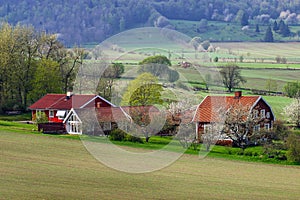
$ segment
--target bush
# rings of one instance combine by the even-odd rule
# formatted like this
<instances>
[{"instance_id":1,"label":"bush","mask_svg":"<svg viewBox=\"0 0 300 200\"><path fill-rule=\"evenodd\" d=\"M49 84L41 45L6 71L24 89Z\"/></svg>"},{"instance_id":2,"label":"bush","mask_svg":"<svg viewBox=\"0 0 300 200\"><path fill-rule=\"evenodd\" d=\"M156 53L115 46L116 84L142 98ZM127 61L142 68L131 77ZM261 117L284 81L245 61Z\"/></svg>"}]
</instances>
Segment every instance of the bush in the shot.
<instances>
[{"instance_id":1,"label":"bush","mask_svg":"<svg viewBox=\"0 0 300 200\"><path fill-rule=\"evenodd\" d=\"M288 146L287 157L288 161L300 163L300 136L296 134L292 133L291 135L290 133L287 139L287 148Z\"/></svg>"},{"instance_id":2,"label":"bush","mask_svg":"<svg viewBox=\"0 0 300 200\"><path fill-rule=\"evenodd\" d=\"M127 134L126 136L126 140L132 142L139 143L143 143L143 140L139 137L137 137L133 135Z\"/></svg>"},{"instance_id":3,"label":"bush","mask_svg":"<svg viewBox=\"0 0 300 200\"><path fill-rule=\"evenodd\" d=\"M110 140L117 141L124 141L126 137L127 133L122 130L118 129L115 129L111 131L109 137Z\"/></svg>"}]
</instances>

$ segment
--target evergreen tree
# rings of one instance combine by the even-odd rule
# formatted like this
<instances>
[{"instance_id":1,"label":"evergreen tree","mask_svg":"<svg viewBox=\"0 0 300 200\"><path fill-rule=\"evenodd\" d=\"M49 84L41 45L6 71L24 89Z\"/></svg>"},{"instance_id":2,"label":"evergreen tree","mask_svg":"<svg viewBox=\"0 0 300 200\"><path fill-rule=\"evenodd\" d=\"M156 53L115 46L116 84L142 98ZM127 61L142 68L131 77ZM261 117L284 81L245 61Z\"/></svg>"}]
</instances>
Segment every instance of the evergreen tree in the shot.
<instances>
[{"instance_id":1,"label":"evergreen tree","mask_svg":"<svg viewBox=\"0 0 300 200\"><path fill-rule=\"evenodd\" d=\"M242 17L240 22L242 26L244 26L249 25L248 16L246 13L243 13Z\"/></svg>"},{"instance_id":2,"label":"evergreen tree","mask_svg":"<svg viewBox=\"0 0 300 200\"><path fill-rule=\"evenodd\" d=\"M259 26L260 25L256 24L256 28L255 32L259 33L260 31Z\"/></svg>"},{"instance_id":3,"label":"evergreen tree","mask_svg":"<svg viewBox=\"0 0 300 200\"><path fill-rule=\"evenodd\" d=\"M276 20L275 20L273 24L273 31L275 31L275 32L279 30L278 24Z\"/></svg>"},{"instance_id":4,"label":"evergreen tree","mask_svg":"<svg viewBox=\"0 0 300 200\"><path fill-rule=\"evenodd\" d=\"M264 38L264 42L274 42L273 33L270 26L269 26L266 31Z\"/></svg>"}]
</instances>

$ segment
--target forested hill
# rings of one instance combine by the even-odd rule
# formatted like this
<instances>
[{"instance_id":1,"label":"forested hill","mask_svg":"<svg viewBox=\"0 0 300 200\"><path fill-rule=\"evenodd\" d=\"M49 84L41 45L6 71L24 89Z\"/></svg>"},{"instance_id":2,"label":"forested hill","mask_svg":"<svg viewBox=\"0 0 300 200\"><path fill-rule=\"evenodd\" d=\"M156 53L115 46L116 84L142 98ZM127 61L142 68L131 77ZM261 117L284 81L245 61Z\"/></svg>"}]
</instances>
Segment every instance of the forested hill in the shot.
<instances>
[{"instance_id":1,"label":"forested hill","mask_svg":"<svg viewBox=\"0 0 300 200\"><path fill-rule=\"evenodd\" d=\"M1 20L14 24L18 23L25 24L31 24L38 29L43 29L51 33L59 33L61 39L68 45L92 42L99 42L112 35L124 30L136 27L147 26L171 26L168 20L177 19L198 21L202 19L218 21L235 22L238 18L245 17L258 23L269 23L271 19L283 18L290 24L298 24L300 19L300 1L296 0L200 0L99 0L10 0L0 0L0 16Z\"/></svg>"}]
</instances>

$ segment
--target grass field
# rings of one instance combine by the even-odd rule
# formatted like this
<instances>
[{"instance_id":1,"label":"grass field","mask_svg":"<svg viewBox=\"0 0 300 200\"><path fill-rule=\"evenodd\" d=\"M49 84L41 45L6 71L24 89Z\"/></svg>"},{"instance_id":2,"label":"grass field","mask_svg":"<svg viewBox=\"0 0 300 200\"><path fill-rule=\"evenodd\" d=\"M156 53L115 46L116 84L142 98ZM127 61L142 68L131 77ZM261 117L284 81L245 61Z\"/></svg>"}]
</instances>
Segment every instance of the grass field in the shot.
<instances>
[{"instance_id":1,"label":"grass field","mask_svg":"<svg viewBox=\"0 0 300 200\"><path fill-rule=\"evenodd\" d=\"M185 155L168 167L155 172L143 174L131 174L119 172L109 168L98 162L88 153L79 140L65 139L46 135L26 134L0 131L1 154L0 161L0 199L298 199L300 191L299 167L231 161L220 159L207 158L200 160L196 155Z\"/></svg>"}]
</instances>

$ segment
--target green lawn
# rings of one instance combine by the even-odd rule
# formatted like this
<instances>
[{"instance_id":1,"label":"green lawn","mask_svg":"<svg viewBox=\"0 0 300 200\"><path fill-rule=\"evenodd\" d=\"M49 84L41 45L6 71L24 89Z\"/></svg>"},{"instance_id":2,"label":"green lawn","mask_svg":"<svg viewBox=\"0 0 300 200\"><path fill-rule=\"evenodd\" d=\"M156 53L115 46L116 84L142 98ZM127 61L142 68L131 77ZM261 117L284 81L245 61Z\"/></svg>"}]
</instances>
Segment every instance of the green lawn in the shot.
<instances>
[{"instance_id":1,"label":"green lawn","mask_svg":"<svg viewBox=\"0 0 300 200\"><path fill-rule=\"evenodd\" d=\"M1 199L297 199L300 193L299 167L224 160L219 158L210 158L200 159L194 155L185 155L171 165L158 171L144 174L128 174L111 169L96 161L87 151L79 140L73 140L38 134L24 134L1 130L0 135L1 151L0 164L0 189Z\"/></svg>"}]
</instances>

